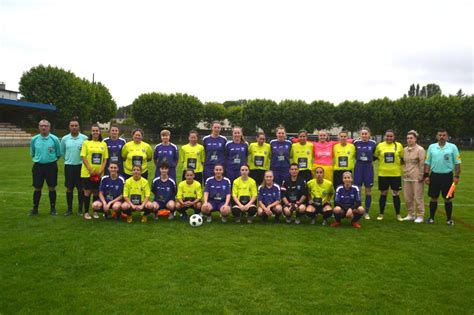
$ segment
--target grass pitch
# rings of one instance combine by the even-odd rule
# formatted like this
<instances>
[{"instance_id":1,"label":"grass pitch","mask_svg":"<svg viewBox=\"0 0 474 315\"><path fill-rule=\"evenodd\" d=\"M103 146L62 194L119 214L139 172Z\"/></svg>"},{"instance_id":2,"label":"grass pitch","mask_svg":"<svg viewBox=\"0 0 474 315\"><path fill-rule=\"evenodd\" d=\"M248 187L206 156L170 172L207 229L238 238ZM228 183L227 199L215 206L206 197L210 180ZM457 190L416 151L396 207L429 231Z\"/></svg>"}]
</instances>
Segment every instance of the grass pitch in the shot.
<instances>
[{"instance_id":1,"label":"grass pitch","mask_svg":"<svg viewBox=\"0 0 474 315\"><path fill-rule=\"evenodd\" d=\"M445 226L444 208L440 205L434 225L396 222L392 203L388 204L384 222L361 220L362 230L352 229L347 221L338 229L318 225L310 226L306 220L302 225L246 224L222 223L218 220L198 228L191 228L187 222L161 220L140 224L137 219L131 224L114 221L96 220L86 221L77 216L63 217L66 208L62 161L60 165L57 208L60 215L53 217L49 216L47 192L44 187L39 217L28 217L32 197L31 176L31 161L26 148L1 148L0 183L0 313L231 313L441 313L474 314L474 152L462 152L463 171L454 202L454 227ZM378 209L378 192L374 193L371 212L373 219ZM406 208L402 204L402 215L406 215Z\"/></svg>"}]
</instances>

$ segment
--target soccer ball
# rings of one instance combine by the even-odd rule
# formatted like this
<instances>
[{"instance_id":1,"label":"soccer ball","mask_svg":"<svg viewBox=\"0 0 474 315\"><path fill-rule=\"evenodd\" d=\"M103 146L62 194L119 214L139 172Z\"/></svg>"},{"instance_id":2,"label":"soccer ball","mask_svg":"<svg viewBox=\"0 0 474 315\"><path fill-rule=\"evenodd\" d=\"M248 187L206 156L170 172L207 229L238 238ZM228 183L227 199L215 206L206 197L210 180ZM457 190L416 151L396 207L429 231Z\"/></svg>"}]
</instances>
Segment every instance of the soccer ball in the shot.
<instances>
[{"instance_id":1,"label":"soccer ball","mask_svg":"<svg viewBox=\"0 0 474 315\"><path fill-rule=\"evenodd\" d=\"M194 214L190 217L189 222L189 224L193 227L198 227L202 225L203 221L202 217L198 214Z\"/></svg>"}]
</instances>

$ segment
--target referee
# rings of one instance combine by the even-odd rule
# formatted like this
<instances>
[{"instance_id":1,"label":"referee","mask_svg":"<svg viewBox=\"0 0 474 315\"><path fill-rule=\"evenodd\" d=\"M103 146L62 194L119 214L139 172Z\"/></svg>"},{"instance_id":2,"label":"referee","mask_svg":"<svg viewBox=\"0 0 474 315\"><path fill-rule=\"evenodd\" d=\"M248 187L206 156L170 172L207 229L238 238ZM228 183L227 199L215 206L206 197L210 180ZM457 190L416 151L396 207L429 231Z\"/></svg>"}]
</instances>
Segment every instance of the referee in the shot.
<instances>
[{"instance_id":1,"label":"referee","mask_svg":"<svg viewBox=\"0 0 474 315\"><path fill-rule=\"evenodd\" d=\"M38 210L41 197L41 191L45 180L49 188L50 211L50 215L58 215L55 208L56 198L56 193L55 188L57 185L57 176L58 172L57 161L61 155L59 139L54 135L50 133L50 122L46 120L41 120L39 123L39 131L40 133L32 138L30 146L30 152L33 163L32 173L34 190L33 199L33 208L30 212L30 216L38 215Z\"/></svg>"},{"instance_id":2,"label":"referee","mask_svg":"<svg viewBox=\"0 0 474 315\"><path fill-rule=\"evenodd\" d=\"M431 198L430 203L430 217L427 223L432 224L434 223L434 218L438 203L437 202L440 192L444 198L447 221L447 225L453 225L452 216L452 203L451 199L455 196L448 198L446 197L451 185L459 183L459 178L461 171L461 158L457 146L454 144L447 142L448 134L445 129L439 129L437 133L437 138L438 142L430 145L427 151L424 170L425 183L429 185L428 195Z\"/></svg>"}]
</instances>

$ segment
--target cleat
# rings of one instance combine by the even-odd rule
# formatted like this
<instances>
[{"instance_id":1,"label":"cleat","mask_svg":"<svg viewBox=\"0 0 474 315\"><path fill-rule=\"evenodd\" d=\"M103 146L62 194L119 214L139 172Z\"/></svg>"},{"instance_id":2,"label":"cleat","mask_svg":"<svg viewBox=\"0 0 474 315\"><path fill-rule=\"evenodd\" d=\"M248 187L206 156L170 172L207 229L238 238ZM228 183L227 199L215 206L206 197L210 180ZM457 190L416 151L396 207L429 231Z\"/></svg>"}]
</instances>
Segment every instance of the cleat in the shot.
<instances>
[{"instance_id":1,"label":"cleat","mask_svg":"<svg viewBox=\"0 0 474 315\"><path fill-rule=\"evenodd\" d=\"M222 223L226 223L227 221L227 217L221 217L221 219Z\"/></svg>"},{"instance_id":2,"label":"cleat","mask_svg":"<svg viewBox=\"0 0 474 315\"><path fill-rule=\"evenodd\" d=\"M405 220L403 218L400 214L399 214L396 215L396 220L400 222Z\"/></svg>"},{"instance_id":3,"label":"cleat","mask_svg":"<svg viewBox=\"0 0 474 315\"><path fill-rule=\"evenodd\" d=\"M141 218L141 223L146 223L148 219L148 216L144 215L142 215Z\"/></svg>"},{"instance_id":4,"label":"cleat","mask_svg":"<svg viewBox=\"0 0 474 315\"><path fill-rule=\"evenodd\" d=\"M403 218L403 221L414 221L415 219L415 217L411 215L407 215L407 216Z\"/></svg>"},{"instance_id":5,"label":"cleat","mask_svg":"<svg viewBox=\"0 0 474 315\"><path fill-rule=\"evenodd\" d=\"M53 216L57 216L57 212L55 208L54 208L50 210L50 215Z\"/></svg>"},{"instance_id":6,"label":"cleat","mask_svg":"<svg viewBox=\"0 0 474 315\"><path fill-rule=\"evenodd\" d=\"M310 224L313 225L316 223L316 218L312 218L310 221Z\"/></svg>"},{"instance_id":7,"label":"cleat","mask_svg":"<svg viewBox=\"0 0 474 315\"><path fill-rule=\"evenodd\" d=\"M114 219L118 217L118 216L117 212L113 211L111 215L112 219Z\"/></svg>"},{"instance_id":8,"label":"cleat","mask_svg":"<svg viewBox=\"0 0 474 315\"><path fill-rule=\"evenodd\" d=\"M99 215L98 212L94 211L93 214L92 218L93 217L95 219L99 219Z\"/></svg>"},{"instance_id":9,"label":"cleat","mask_svg":"<svg viewBox=\"0 0 474 315\"><path fill-rule=\"evenodd\" d=\"M371 218L369 214L367 212L364 216L365 221L366 220L370 220Z\"/></svg>"},{"instance_id":10,"label":"cleat","mask_svg":"<svg viewBox=\"0 0 474 315\"><path fill-rule=\"evenodd\" d=\"M360 229L361 227L361 225L357 222L352 222L351 225L355 228Z\"/></svg>"},{"instance_id":11,"label":"cleat","mask_svg":"<svg viewBox=\"0 0 474 315\"><path fill-rule=\"evenodd\" d=\"M434 224L434 219L430 218L427 220L427 224Z\"/></svg>"},{"instance_id":12,"label":"cleat","mask_svg":"<svg viewBox=\"0 0 474 315\"><path fill-rule=\"evenodd\" d=\"M247 223L250 224L254 223L253 222L254 217L248 217L247 219Z\"/></svg>"},{"instance_id":13,"label":"cleat","mask_svg":"<svg viewBox=\"0 0 474 315\"><path fill-rule=\"evenodd\" d=\"M39 213L37 209L33 209L29 212L29 216L37 216Z\"/></svg>"},{"instance_id":14,"label":"cleat","mask_svg":"<svg viewBox=\"0 0 474 315\"><path fill-rule=\"evenodd\" d=\"M335 228L340 226L341 224L341 222L340 222L334 221L336 222L333 222L330 226Z\"/></svg>"},{"instance_id":15,"label":"cleat","mask_svg":"<svg viewBox=\"0 0 474 315\"><path fill-rule=\"evenodd\" d=\"M377 218L378 221L380 221L384 219L384 215L383 214L379 214L379 216Z\"/></svg>"},{"instance_id":16,"label":"cleat","mask_svg":"<svg viewBox=\"0 0 474 315\"><path fill-rule=\"evenodd\" d=\"M78 210L77 215L79 216L83 216L83 211L82 210Z\"/></svg>"},{"instance_id":17,"label":"cleat","mask_svg":"<svg viewBox=\"0 0 474 315\"><path fill-rule=\"evenodd\" d=\"M174 211L170 211L170 213L168 217L168 220L174 220L175 216ZM158 216L156 216L155 218L157 221L158 217Z\"/></svg>"},{"instance_id":18,"label":"cleat","mask_svg":"<svg viewBox=\"0 0 474 315\"><path fill-rule=\"evenodd\" d=\"M299 225L301 222L301 220L298 216L295 220L295 224Z\"/></svg>"},{"instance_id":19,"label":"cleat","mask_svg":"<svg viewBox=\"0 0 474 315\"><path fill-rule=\"evenodd\" d=\"M289 218L287 217L286 216L285 221L287 224L291 224L292 220L290 216Z\"/></svg>"},{"instance_id":20,"label":"cleat","mask_svg":"<svg viewBox=\"0 0 474 315\"><path fill-rule=\"evenodd\" d=\"M324 226L326 226L328 224L326 219L323 220L321 225Z\"/></svg>"},{"instance_id":21,"label":"cleat","mask_svg":"<svg viewBox=\"0 0 474 315\"><path fill-rule=\"evenodd\" d=\"M448 220L447 219L446 224L450 226L454 226L454 224L453 220Z\"/></svg>"},{"instance_id":22,"label":"cleat","mask_svg":"<svg viewBox=\"0 0 474 315\"><path fill-rule=\"evenodd\" d=\"M71 216L73 214L72 210L67 210L64 214L64 216Z\"/></svg>"},{"instance_id":23,"label":"cleat","mask_svg":"<svg viewBox=\"0 0 474 315\"><path fill-rule=\"evenodd\" d=\"M416 223L423 223L424 222L424 218L422 217L418 217L413 221Z\"/></svg>"},{"instance_id":24,"label":"cleat","mask_svg":"<svg viewBox=\"0 0 474 315\"><path fill-rule=\"evenodd\" d=\"M207 214L206 221L207 223L211 223L212 221L212 216L210 213L208 216Z\"/></svg>"},{"instance_id":25,"label":"cleat","mask_svg":"<svg viewBox=\"0 0 474 315\"><path fill-rule=\"evenodd\" d=\"M87 211L84 215L84 219L88 220L92 219L92 218L88 212Z\"/></svg>"},{"instance_id":26,"label":"cleat","mask_svg":"<svg viewBox=\"0 0 474 315\"><path fill-rule=\"evenodd\" d=\"M132 223L133 222L133 218L132 215L127 215L127 220L126 218L127 223Z\"/></svg>"},{"instance_id":27,"label":"cleat","mask_svg":"<svg viewBox=\"0 0 474 315\"><path fill-rule=\"evenodd\" d=\"M236 217L234 221L235 223L239 224L241 222L241 218L240 217Z\"/></svg>"}]
</instances>

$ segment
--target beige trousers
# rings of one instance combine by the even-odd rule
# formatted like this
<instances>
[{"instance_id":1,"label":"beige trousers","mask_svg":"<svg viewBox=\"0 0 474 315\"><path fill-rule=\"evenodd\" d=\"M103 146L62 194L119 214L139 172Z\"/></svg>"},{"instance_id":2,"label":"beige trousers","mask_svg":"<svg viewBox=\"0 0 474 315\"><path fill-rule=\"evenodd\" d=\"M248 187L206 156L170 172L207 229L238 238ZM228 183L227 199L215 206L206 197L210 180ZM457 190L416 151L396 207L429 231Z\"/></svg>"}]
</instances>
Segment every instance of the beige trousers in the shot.
<instances>
[{"instance_id":1,"label":"beige trousers","mask_svg":"<svg viewBox=\"0 0 474 315\"><path fill-rule=\"evenodd\" d=\"M424 189L423 182L407 181L404 180L404 186L403 190L404 198L409 215L419 217L424 217ZM416 208L416 213L414 212Z\"/></svg>"}]
</instances>

